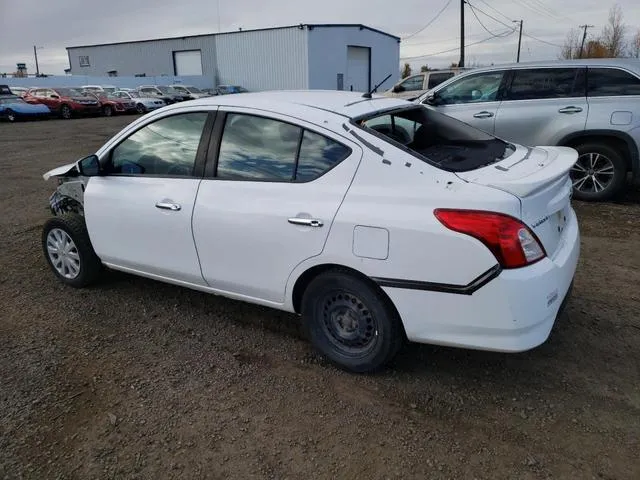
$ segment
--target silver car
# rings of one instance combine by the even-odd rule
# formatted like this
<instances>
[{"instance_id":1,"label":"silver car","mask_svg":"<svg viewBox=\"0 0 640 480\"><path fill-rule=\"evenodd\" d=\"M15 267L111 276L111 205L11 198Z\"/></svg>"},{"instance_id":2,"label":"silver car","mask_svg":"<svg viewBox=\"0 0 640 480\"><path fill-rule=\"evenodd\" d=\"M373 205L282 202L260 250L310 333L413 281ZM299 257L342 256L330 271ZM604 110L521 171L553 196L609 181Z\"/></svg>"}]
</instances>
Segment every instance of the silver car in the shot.
<instances>
[{"instance_id":1,"label":"silver car","mask_svg":"<svg viewBox=\"0 0 640 480\"><path fill-rule=\"evenodd\" d=\"M115 97L134 102L136 111L141 114L160 108L164 107L166 104L163 99L146 97L135 91L126 91L120 90L113 93Z\"/></svg>"},{"instance_id":2,"label":"silver car","mask_svg":"<svg viewBox=\"0 0 640 480\"><path fill-rule=\"evenodd\" d=\"M599 201L611 199L626 187L627 174L631 172L636 180L640 178L640 61L629 59L590 59L513 64L473 70L455 77L439 85L415 100L503 139L524 145L571 146L579 152L579 158L571 172L575 199Z\"/></svg>"}]
</instances>

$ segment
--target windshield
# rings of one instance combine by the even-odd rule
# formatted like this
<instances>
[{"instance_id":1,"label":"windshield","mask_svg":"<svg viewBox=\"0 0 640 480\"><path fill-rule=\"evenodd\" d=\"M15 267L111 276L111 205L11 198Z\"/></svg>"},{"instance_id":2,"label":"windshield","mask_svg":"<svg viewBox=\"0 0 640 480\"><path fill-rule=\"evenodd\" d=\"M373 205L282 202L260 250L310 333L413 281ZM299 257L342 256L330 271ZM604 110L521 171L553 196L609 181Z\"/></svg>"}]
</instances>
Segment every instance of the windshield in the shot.
<instances>
[{"instance_id":1,"label":"windshield","mask_svg":"<svg viewBox=\"0 0 640 480\"><path fill-rule=\"evenodd\" d=\"M68 97L79 96L84 96L84 94L78 90L71 88L59 88L55 90L59 95Z\"/></svg>"},{"instance_id":2,"label":"windshield","mask_svg":"<svg viewBox=\"0 0 640 480\"><path fill-rule=\"evenodd\" d=\"M433 165L444 170L455 172L469 171L501 161L511 155L516 150L512 145L460 121L426 107L418 106L374 114L355 121L359 126L372 131L389 142Z\"/></svg>"},{"instance_id":3,"label":"windshield","mask_svg":"<svg viewBox=\"0 0 640 480\"><path fill-rule=\"evenodd\" d=\"M103 87L103 91L106 93L110 93L108 94L115 92L117 90L116 87Z\"/></svg>"},{"instance_id":4,"label":"windshield","mask_svg":"<svg viewBox=\"0 0 640 480\"><path fill-rule=\"evenodd\" d=\"M139 92L132 91L130 92L123 92L126 93L131 97L134 98L140 98L140 96Z\"/></svg>"},{"instance_id":5,"label":"windshield","mask_svg":"<svg viewBox=\"0 0 640 480\"><path fill-rule=\"evenodd\" d=\"M192 93L202 93L202 90L201 90L196 87L189 86L191 87L183 87L187 90Z\"/></svg>"},{"instance_id":6,"label":"windshield","mask_svg":"<svg viewBox=\"0 0 640 480\"><path fill-rule=\"evenodd\" d=\"M22 98L18 97L13 97L9 98L0 98L0 104L11 104L22 103L26 103Z\"/></svg>"}]
</instances>

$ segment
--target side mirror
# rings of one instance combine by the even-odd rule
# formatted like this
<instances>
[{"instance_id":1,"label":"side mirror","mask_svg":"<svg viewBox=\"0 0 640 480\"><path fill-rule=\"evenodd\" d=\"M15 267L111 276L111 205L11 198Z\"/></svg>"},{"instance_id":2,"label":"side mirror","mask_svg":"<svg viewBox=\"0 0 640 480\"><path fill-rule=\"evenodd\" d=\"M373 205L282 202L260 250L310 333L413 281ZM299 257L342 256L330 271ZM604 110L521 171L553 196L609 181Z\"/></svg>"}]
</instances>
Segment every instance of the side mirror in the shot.
<instances>
[{"instance_id":1,"label":"side mirror","mask_svg":"<svg viewBox=\"0 0 640 480\"><path fill-rule=\"evenodd\" d=\"M77 163L77 167L80 175L89 177L94 176L100 176L100 166L98 157L95 155L91 155L82 159Z\"/></svg>"},{"instance_id":2,"label":"side mirror","mask_svg":"<svg viewBox=\"0 0 640 480\"><path fill-rule=\"evenodd\" d=\"M404 91L405 89L402 85L398 84L393 87L393 92L395 93L399 93Z\"/></svg>"},{"instance_id":3,"label":"side mirror","mask_svg":"<svg viewBox=\"0 0 640 480\"><path fill-rule=\"evenodd\" d=\"M428 93L423 103L425 103L432 106L437 104L437 97L435 92L432 92Z\"/></svg>"}]
</instances>

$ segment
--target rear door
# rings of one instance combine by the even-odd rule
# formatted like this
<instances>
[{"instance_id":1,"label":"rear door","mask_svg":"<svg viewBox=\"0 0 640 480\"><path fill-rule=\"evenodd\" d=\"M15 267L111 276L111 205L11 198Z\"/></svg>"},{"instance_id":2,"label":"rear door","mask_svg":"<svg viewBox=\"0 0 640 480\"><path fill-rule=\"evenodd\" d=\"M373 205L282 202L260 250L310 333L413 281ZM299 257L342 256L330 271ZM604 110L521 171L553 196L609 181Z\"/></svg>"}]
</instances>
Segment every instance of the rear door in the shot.
<instances>
[{"instance_id":1,"label":"rear door","mask_svg":"<svg viewBox=\"0 0 640 480\"><path fill-rule=\"evenodd\" d=\"M221 107L215 128L221 138L210 150L211 173L200 185L193 217L193 232L201 263L202 273L208 285L223 292L279 304L283 303L287 278L299 263L322 252L333 221L360 162L362 151L358 145L336 134L300 120L291 124L291 118L261 111L260 117L250 109Z\"/></svg>"},{"instance_id":2,"label":"rear door","mask_svg":"<svg viewBox=\"0 0 640 480\"><path fill-rule=\"evenodd\" d=\"M586 98L586 71L584 67L564 68L546 68L516 69L512 71L504 96L497 113L495 124L495 135L505 140L525 145L555 145L567 135L583 131L587 120L589 108Z\"/></svg>"},{"instance_id":3,"label":"rear door","mask_svg":"<svg viewBox=\"0 0 640 480\"><path fill-rule=\"evenodd\" d=\"M449 115L490 134L494 134L494 121L500 102L500 96L506 71L500 70L477 73L461 77L435 89L435 100L432 106L442 113ZM422 102L427 103L427 98Z\"/></svg>"}]
</instances>

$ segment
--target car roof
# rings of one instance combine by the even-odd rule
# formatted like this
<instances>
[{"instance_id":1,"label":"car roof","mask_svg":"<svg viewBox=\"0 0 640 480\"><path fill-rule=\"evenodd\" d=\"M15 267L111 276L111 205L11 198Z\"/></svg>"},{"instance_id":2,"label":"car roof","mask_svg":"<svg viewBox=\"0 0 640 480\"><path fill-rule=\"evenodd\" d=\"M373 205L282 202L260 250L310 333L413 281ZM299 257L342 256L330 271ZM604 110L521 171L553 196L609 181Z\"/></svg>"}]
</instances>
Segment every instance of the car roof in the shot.
<instances>
[{"instance_id":1,"label":"car roof","mask_svg":"<svg viewBox=\"0 0 640 480\"><path fill-rule=\"evenodd\" d=\"M494 70L500 70L514 68L532 68L555 67L599 66L620 67L635 71L640 73L640 60L629 58L605 58L601 59L575 59L565 60L543 61L535 61L494 65L490 67L483 67L465 71L465 74L481 71Z\"/></svg>"},{"instance_id":2,"label":"car roof","mask_svg":"<svg viewBox=\"0 0 640 480\"><path fill-rule=\"evenodd\" d=\"M308 109L333 113L342 117L353 118L365 115L380 110L413 105L407 100L374 94L371 99L363 97L361 92L355 92L324 90L292 90L290 91L275 91L253 92L203 98L180 103L175 105L210 106L230 106L260 109L287 114L295 110Z\"/></svg>"}]
</instances>

